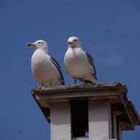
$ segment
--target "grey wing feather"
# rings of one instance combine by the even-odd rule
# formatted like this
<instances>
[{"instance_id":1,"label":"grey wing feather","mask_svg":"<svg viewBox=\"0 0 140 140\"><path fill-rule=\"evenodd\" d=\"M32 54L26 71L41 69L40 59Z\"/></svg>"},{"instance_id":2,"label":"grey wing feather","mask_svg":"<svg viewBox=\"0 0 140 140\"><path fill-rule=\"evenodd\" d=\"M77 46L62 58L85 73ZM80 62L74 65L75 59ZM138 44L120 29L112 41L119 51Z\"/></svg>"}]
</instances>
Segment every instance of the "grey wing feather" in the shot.
<instances>
[{"instance_id":1,"label":"grey wing feather","mask_svg":"<svg viewBox=\"0 0 140 140\"><path fill-rule=\"evenodd\" d=\"M96 75L96 70L95 65L94 65L92 56L87 52L86 51L86 55L88 59L88 61L90 64L90 66L91 64L94 70L94 75L96 80L97 80Z\"/></svg>"},{"instance_id":2,"label":"grey wing feather","mask_svg":"<svg viewBox=\"0 0 140 140\"><path fill-rule=\"evenodd\" d=\"M51 60L57 69L60 75L61 79L61 82L64 86L64 78L62 73L61 68L58 62L52 57L51 56Z\"/></svg>"}]
</instances>

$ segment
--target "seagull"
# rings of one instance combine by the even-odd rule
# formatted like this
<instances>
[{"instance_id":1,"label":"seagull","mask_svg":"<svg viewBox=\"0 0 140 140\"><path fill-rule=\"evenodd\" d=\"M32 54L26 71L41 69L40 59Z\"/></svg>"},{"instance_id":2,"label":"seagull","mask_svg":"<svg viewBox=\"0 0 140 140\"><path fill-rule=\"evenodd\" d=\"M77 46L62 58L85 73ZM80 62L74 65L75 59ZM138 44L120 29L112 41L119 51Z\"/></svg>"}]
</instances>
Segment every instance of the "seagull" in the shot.
<instances>
[{"instance_id":1,"label":"seagull","mask_svg":"<svg viewBox=\"0 0 140 140\"><path fill-rule=\"evenodd\" d=\"M86 84L96 84L97 80L96 75L96 70L94 65L92 56L88 53L84 51L81 47L79 38L75 36L72 36L68 38L68 48L65 54L64 59L64 63L66 71L69 73L74 80L74 84L76 84L76 80L80 80L80 81L85 83Z\"/></svg>"},{"instance_id":2,"label":"seagull","mask_svg":"<svg viewBox=\"0 0 140 140\"><path fill-rule=\"evenodd\" d=\"M36 49L33 54L31 60L31 69L33 74L35 78L42 86L49 87L61 85L64 85L64 80L59 63L52 57L48 54L48 45L46 41L42 40L38 40L33 43L27 43L27 46L30 46Z\"/></svg>"}]
</instances>

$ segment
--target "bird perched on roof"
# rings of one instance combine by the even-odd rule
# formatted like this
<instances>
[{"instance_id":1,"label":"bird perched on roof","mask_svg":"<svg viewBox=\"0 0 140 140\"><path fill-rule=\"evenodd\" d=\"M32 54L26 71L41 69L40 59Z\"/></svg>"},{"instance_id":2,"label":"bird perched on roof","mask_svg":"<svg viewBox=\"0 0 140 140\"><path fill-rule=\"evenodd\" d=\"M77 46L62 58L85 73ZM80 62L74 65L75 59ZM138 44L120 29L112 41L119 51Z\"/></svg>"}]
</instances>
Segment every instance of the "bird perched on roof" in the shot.
<instances>
[{"instance_id":1,"label":"bird perched on roof","mask_svg":"<svg viewBox=\"0 0 140 140\"><path fill-rule=\"evenodd\" d=\"M37 81L43 86L49 87L50 86L64 85L64 80L59 63L52 57L48 54L48 45L46 41L42 40L38 40L33 43L27 43L27 45L32 47L36 49L33 54L31 60L31 66L32 72Z\"/></svg>"},{"instance_id":2,"label":"bird perched on roof","mask_svg":"<svg viewBox=\"0 0 140 140\"><path fill-rule=\"evenodd\" d=\"M79 38L75 36L73 36L68 38L68 48L65 54L64 59L64 63L66 71L74 78L74 82L76 85L76 80L79 80L87 84L88 83L96 84L97 80L96 75L96 70L94 65L92 56L88 53L84 51L81 47Z\"/></svg>"}]
</instances>

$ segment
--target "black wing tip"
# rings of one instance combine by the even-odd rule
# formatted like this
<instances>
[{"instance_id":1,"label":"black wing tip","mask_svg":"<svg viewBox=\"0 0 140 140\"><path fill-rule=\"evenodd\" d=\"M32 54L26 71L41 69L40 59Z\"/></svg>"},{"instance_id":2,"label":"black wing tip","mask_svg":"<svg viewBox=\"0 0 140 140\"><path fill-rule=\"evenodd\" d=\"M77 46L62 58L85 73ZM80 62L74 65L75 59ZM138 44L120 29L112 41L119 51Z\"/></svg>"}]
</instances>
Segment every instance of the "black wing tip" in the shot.
<instances>
[{"instance_id":1,"label":"black wing tip","mask_svg":"<svg viewBox=\"0 0 140 140\"><path fill-rule=\"evenodd\" d=\"M60 84L65 85L65 82L63 81L60 82L62 83Z\"/></svg>"},{"instance_id":2,"label":"black wing tip","mask_svg":"<svg viewBox=\"0 0 140 140\"><path fill-rule=\"evenodd\" d=\"M96 80L97 80L97 77L95 72L93 75Z\"/></svg>"},{"instance_id":3,"label":"black wing tip","mask_svg":"<svg viewBox=\"0 0 140 140\"><path fill-rule=\"evenodd\" d=\"M60 81L62 85L65 85L65 83L63 75L60 77Z\"/></svg>"}]
</instances>

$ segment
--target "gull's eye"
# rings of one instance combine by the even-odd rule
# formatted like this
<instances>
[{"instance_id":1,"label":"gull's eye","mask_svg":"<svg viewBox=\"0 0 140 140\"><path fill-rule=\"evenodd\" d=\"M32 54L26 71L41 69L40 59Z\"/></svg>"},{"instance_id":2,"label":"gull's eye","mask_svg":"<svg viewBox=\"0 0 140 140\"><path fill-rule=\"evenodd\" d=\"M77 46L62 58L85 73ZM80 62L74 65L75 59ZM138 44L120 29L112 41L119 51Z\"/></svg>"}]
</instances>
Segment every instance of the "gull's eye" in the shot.
<instances>
[{"instance_id":1,"label":"gull's eye","mask_svg":"<svg viewBox=\"0 0 140 140\"><path fill-rule=\"evenodd\" d=\"M77 41L75 38L74 41Z\"/></svg>"},{"instance_id":2,"label":"gull's eye","mask_svg":"<svg viewBox=\"0 0 140 140\"><path fill-rule=\"evenodd\" d=\"M41 44L41 42L38 42L38 44Z\"/></svg>"}]
</instances>

